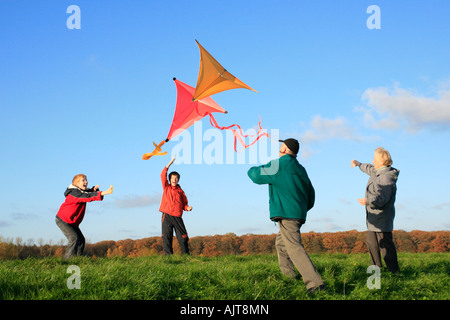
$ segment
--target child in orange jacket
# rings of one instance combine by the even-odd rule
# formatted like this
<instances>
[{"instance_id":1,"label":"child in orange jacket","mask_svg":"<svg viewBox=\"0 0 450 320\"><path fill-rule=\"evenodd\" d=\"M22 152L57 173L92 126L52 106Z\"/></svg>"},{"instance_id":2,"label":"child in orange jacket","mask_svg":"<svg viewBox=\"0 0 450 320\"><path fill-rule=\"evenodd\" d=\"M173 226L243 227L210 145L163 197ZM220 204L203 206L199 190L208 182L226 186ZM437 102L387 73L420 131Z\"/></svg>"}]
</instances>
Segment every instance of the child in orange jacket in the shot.
<instances>
[{"instance_id":1,"label":"child in orange jacket","mask_svg":"<svg viewBox=\"0 0 450 320\"><path fill-rule=\"evenodd\" d=\"M186 228L182 218L183 211L191 211L192 207L188 205L188 199L178 183L180 178L180 174L174 171L169 174L169 181L167 178L167 171L176 158L172 158L168 165L164 167L161 173L161 179L163 190L163 194L159 211L162 212L162 236L165 255L169 255L173 254L173 249L172 245L173 239L173 229L175 229L176 234L181 250L182 254L189 254L188 241L189 240Z\"/></svg>"}]
</instances>

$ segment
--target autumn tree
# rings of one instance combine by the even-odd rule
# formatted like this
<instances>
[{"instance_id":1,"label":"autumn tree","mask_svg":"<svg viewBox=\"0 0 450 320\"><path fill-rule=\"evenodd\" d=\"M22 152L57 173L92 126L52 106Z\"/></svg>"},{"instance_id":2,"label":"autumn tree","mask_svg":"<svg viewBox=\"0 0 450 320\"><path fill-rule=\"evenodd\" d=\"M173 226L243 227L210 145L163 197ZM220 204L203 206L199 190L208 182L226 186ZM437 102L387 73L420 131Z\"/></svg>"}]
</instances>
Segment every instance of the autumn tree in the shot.
<instances>
[{"instance_id":1,"label":"autumn tree","mask_svg":"<svg viewBox=\"0 0 450 320\"><path fill-rule=\"evenodd\" d=\"M343 232L337 232L335 233L326 233L324 234L322 242L324 247L328 252L335 253L339 252L348 253L349 251L349 246L347 242L346 241L346 234Z\"/></svg>"},{"instance_id":2,"label":"autumn tree","mask_svg":"<svg viewBox=\"0 0 450 320\"><path fill-rule=\"evenodd\" d=\"M198 236L190 239L189 246L192 255L215 256L234 254L250 255L255 254L276 254L275 242L276 234L264 235L247 234L239 236L233 233L228 233L224 235L204 236ZM366 238L367 231L361 232L350 230L350 231L330 233L318 233L312 232L302 233L302 244L309 253L337 252L348 253L367 253ZM103 241L92 244L86 244L86 255L94 257L134 257L164 254L161 237L156 236L135 240L128 239L116 241ZM450 231L433 231L429 232L416 230L409 232L401 230L394 230L393 235L395 244L398 252L450 252ZM50 256L63 257L65 250L64 241L56 245L46 244L40 240L38 247L30 240L25 244L21 238L12 239L5 241L0 238L0 259L24 259L30 257L46 257ZM180 254L179 244L174 240L174 254Z\"/></svg>"},{"instance_id":3,"label":"autumn tree","mask_svg":"<svg viewBox=\"0 0 450 320\"><path fill-rule=\"evenodd\" d=\"M397 251L410 252L417 252L417 248L409 233L403 230L394 230L393 233L393 238Z\"/></svg>"},{"instance_id":4,"label":"autumn tree","mask_svg":"<svg viewBox=\"0 0 450 320\"><path fill-rule=\"evenodd\" d=\"M108 249L114 246L115 245L115 241L103 241L93 244L86 244L86 246L85 251L87 255L92 256L99 257L103 257L107 256Z\"/></svg>"},{"instance_id":5,"label":"autumn tree","mask_svg":"<svg viewBox=\"0 0 450 320\"><path fill-rule=\"evenodd\" d=\"M325 251L323 245L322 241L322 237L320 233L316 233L312 231L310 232L301 234L302 242L303 245L306 251L310 253L321 253Z\"/></svg>"},{"instance_id":6,"label":"autumn tree","mask_svg":"<svg viewBox=\"0 0 450 320\"><path fill-rule=\"evenodd\" d=\"M189 248L192 255L201 255L204 247L203 241L203 237L201 236L196 236L198 237L191 238L189 241Z\"/></svg>"}]
</instances>

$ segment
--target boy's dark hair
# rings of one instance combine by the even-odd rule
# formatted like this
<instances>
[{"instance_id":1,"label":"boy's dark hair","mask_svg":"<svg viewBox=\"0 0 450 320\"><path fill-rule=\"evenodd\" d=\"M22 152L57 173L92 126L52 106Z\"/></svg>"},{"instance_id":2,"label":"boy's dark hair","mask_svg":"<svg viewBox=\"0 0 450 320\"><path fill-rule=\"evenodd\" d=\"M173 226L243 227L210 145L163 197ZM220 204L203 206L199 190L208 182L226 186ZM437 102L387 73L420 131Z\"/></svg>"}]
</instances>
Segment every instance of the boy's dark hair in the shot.
<instances>
[{"instance_id":1,"label":"boy's dark hair","mask_svg":"<svg viewBox=\"0 0 450 320\"><path fill-rule=\"evenodd\" d=\"M170 173L169 174L169 180L170 180L172 175L174 175L178 176L179 181L180 179L180 174L178 172L174 171Z\"/></svg>"}]
</instances>

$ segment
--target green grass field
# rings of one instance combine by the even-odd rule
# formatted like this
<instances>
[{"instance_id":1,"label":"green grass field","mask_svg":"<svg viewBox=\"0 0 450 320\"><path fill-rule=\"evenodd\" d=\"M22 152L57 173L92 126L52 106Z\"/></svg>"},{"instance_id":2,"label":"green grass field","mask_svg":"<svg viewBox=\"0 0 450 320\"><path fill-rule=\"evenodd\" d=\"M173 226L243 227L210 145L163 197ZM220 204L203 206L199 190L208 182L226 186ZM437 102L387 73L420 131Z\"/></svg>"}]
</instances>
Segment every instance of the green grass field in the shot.
<instances>
[{"instance_id":1,"label":"green grass field","mask_svg":"<svg viewBox=\"0 0 450 320\"><path fill-rule=\"evenodd\" d=\"M194 256L153 256L133 258L96 258L82 257L67 261L56 258L50 258L0 261L0 299L51 300L93 299L146 300L293 300L301 299L328 300L409 300L415 299L436 300L448 300L450 296L450 253L399 253L399 261L402 273L394 275L382 268L379 289L367 289L367 280L372 274L366 273L369 262L368 254L312 254L311 258L327 286L327 291L309 295L300 277L296 280L289 279L280 274L276 255L228 256L209 258ZM80 273L80 289L69 289L66 284L77 284L74 280L75 274L66 272L70 265L78 265Z\"/></svg>"}]
</instances>

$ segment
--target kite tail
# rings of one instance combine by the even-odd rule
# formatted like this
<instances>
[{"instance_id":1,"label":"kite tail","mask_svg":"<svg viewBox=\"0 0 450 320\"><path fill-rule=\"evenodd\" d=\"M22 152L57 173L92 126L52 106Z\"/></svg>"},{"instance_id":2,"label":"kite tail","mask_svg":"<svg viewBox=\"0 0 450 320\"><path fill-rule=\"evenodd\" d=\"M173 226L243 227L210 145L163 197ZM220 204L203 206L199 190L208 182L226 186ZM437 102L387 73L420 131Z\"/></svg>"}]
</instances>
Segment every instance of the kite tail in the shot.
<instances>
[{"instance_id":1,"label":"kite tail","mask_svg":"<svg viewBox=\"0 0 450 320\"><path fill-rule=\"evenodd\" d=\"M162 140L157 146L155 142L153 142L153 144L155 148L151 153L145 153L142 157L143 160L147 160L151 158L152 156L159 155L166 155L167 153L167 151L163 152L160 151L162 151L161 147L165 144L166 140Z\"/></svg>"},{"instance_id":2,"label":"kite tail","mask_svg":"<svg viewBox=\"0 0 450 320\"><path fill-rule=\"evenodd\" d=\"M235 152L239 152L237 150L237 140L243 146L244 150L249 147L256 143L261 137L265 136L269 139L269 134L266 132L262 132L263 130L261 126L261 117L259 123L259 129L256 135L244 135L244 134L241 127L237 124L233 124L229 126L223 127L219 126L217 122L211 113L208 112L204 115L208 114L210 118L210 122L212 126L220 130L231 130L234 136L234 148ZM254 137L256 136L255 140L249 144L246 144L243 139L243 138L250 137ZM239 129L233 129L233 127L237 127Z\"/></svg>"}]
</instances>

